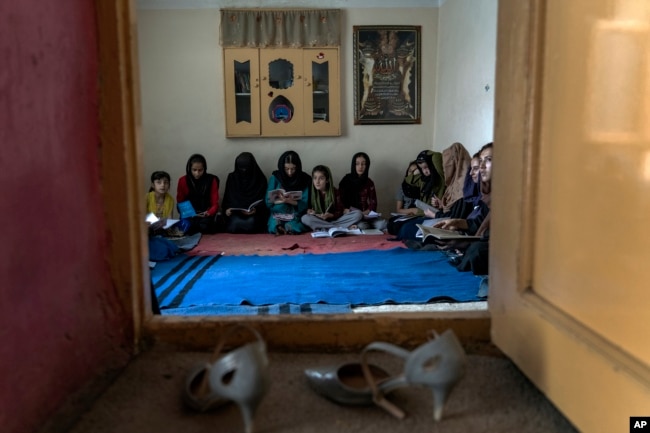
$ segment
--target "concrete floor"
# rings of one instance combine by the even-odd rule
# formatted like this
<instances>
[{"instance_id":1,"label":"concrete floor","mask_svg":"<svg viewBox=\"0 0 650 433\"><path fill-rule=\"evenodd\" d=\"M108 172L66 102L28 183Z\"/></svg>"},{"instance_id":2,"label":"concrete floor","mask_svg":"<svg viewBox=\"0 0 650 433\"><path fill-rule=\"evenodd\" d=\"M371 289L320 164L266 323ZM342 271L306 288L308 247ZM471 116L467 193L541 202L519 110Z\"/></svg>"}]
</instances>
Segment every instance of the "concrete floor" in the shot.
<instances>
[{"instance_id":1,"label":"concrete floor","mask_svg":"<svg viewBox=\"0 0 650 433\"><path fill-rule=\"evenodd\" d=\"M435 424L432 419L432 396L426 388L407 388L396 391L390 398L407 412L407 417L400 421L378 407L344 407L330 402L310 391L302 374L305 368L358 360L358 354L271 353L269 357L272 380L271 388L261 405L256 416L255 433L289 432L302 433L386 432L397 433L461 433L476 432L575 433L574 428L506 357L469 355L467 373L449 397L442 422ZM243 424L237 406L229 405L210 413L198 414L186 409L181 402L181 392L185 378L191 367L207 361L208 353L178 351L170 348L155 347L138 356L81 417L51 424L47 432L96 433L165 433L244 432ZM402 363L394 358L378 354L372 361L397 373Z\"/></svg>"}]
</instances>

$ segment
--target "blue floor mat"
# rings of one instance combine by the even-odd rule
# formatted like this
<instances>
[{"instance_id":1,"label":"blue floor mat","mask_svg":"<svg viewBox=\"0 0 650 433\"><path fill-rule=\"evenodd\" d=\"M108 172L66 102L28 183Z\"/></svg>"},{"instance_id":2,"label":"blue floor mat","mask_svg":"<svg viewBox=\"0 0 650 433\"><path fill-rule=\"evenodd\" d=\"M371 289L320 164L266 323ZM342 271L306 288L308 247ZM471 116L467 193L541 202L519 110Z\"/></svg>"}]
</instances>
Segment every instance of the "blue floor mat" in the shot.
<instances>
[{"instance_id":1,"label":"blue floor mat","mask_svg":"<svg viewBox=\"0 0 650 433\"><path fill-rule=\"evenodd\" d=\"M155 290L164 314L172 310L178 310L175 314L205 314L191 311L208 311L208 307L236 310L234 306L247 307L271 306L288 314L309 310L316 313L319 307L327 305L332 309L385 304L476 301L480 280L470 272L459 272L447 262L445 253L434 251L419 251L397 248L390 250L377 250L332 254L309 254L289 256L194 256L180 255L169 261L159 262L152 272ZM261 314L252 309L250 313L220 313L225 314ZM269 310L262 310L269 314L274 314Z\"/></svg>"}]
</instances>

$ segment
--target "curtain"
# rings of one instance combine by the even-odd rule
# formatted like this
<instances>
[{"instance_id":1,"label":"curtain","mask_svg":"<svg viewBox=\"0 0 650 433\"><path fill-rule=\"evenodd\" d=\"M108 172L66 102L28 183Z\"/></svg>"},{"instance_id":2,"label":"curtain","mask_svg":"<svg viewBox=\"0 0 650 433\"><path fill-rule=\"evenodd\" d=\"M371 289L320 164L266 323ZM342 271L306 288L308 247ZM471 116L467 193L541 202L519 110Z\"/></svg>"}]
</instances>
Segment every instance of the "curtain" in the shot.
<instances>
[{"instance_id":1,"label":"curtain","mask_svg":"<svg viewBox=\"0 0 650 433\"><path fill-rule=\"evenodd\" d=\"M221 21L220 42L223 47L276 48L329 47L340 47L340 9L334 9L239 9L221 9Z\"/></svg>"}]
</instances>

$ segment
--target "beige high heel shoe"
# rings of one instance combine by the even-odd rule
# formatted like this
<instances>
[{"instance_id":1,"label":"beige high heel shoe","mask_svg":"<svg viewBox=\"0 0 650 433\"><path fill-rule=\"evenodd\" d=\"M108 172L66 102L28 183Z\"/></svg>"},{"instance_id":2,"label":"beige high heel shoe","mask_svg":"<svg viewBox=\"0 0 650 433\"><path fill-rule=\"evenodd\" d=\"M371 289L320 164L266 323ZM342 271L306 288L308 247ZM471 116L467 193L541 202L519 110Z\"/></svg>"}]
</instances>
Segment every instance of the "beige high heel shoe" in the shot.
<instances>
[{"instance_id":1,"label":"beige high heel shoe","mask_svg":"<svg viewBox=\"0 0 650 433\"><path fill-rule=\"evenodd\" d=\"M190 408L202 412L214 409L230 402L234 402L239 407L244 421L246 433L252 433L254 416L258 407L269 388L268 360L265 343L257 331L247 326L239 325L227 330L220 339L211 358L206 364L195 367L187 377L183 395L183 399ZM248 330L255 335L256 341L239 347L219 357L227 339L237 330L244 328Z\"/></svg>"},{"instance_id":2,"label":"beige high heel shoe","mask_svg":"<svg viewBox=\"0 0 650 433\"><path fill-rule=\"evenodd\" d=\"M396 389L411 386L422 386L431 389L433 396L433 417L436 422L441 420L445 402L452 390L464 375L466 363L465 352L454 334L450 329L435 338L423 344L411 352L387 342L374 342L365 347L361 355L361 362L335 367L308 368L305 372L309 384L317 393L337 403L347 405L364 405L373 403L386 410L395 417L401 419L405 417L405 412L387 399L386 395ZM370 351L383 351L399 357L405 360L404 368L401 374L391 376L378 366L368 363L367 358Z\"/></svg>"}]
</instances>

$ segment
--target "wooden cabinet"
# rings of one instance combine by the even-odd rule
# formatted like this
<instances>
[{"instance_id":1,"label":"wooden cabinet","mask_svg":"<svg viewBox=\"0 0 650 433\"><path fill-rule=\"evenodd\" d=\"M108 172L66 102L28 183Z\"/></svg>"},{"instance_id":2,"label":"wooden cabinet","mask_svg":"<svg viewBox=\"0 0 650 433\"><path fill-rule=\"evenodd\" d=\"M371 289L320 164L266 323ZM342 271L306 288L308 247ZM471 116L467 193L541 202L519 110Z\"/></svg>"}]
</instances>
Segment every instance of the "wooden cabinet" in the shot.
<instances>
[{"instance_id":1,"label":"wooden cabinet","mask_svg":"<svg viewBox=\"0 0 650 433\"><path fill-rule=\"evenodd\" d=\"M228 137L236 137L315 136L340 136L340 105L339 48L267 49L226 48L224 52L224 64L226 131Z\"/></svg>"}]
</instances>

